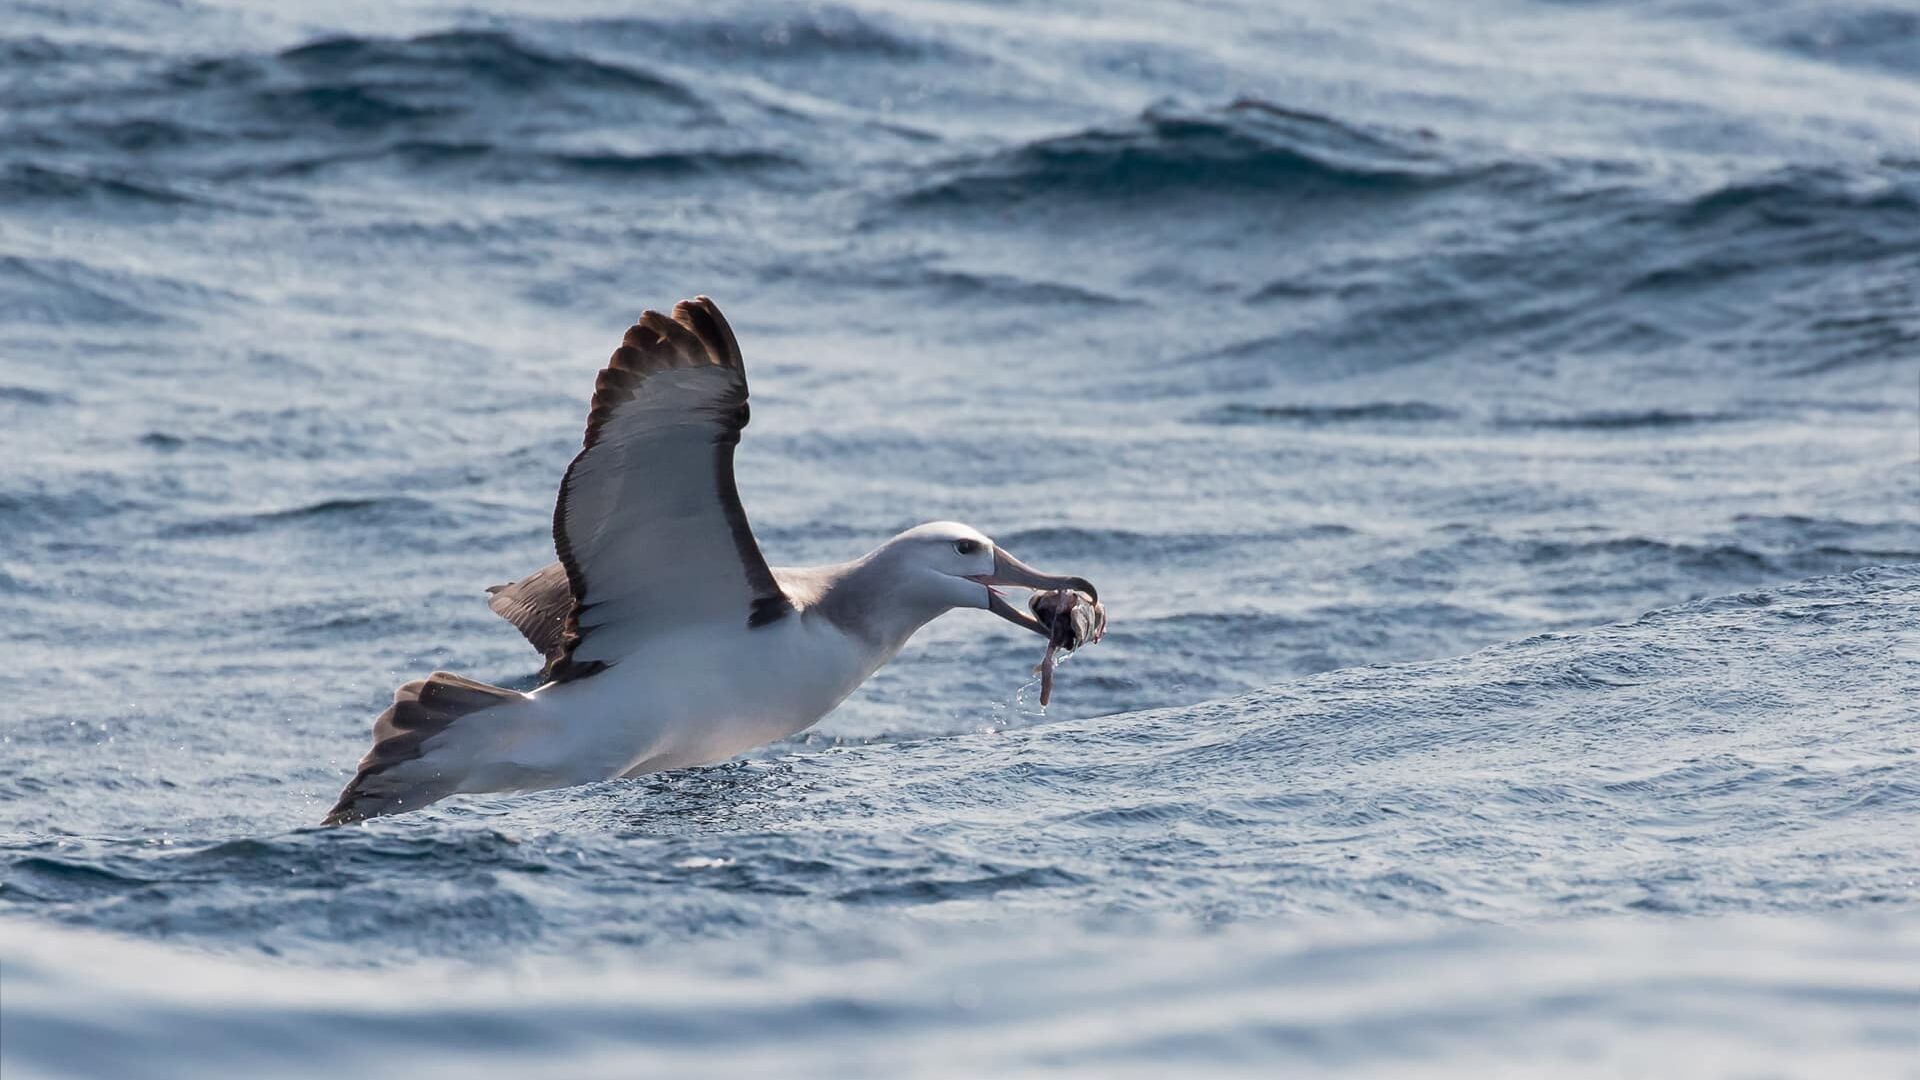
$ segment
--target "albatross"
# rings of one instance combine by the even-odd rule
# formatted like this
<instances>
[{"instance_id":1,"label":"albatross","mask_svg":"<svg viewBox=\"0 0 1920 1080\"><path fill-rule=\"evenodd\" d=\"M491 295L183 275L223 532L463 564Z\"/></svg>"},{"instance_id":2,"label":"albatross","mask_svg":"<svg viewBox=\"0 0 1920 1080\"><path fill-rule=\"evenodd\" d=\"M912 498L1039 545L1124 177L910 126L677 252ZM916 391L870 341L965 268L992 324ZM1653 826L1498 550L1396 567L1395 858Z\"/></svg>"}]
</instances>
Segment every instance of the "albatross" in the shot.
<instances>
[{"instance_id":1,"label":"albatross","mask_svg":"<svg viewBox=\"0 0 1920 1080\"><path fill-rule=\"evenodd\" d=\"M552 520L557 562L491 592L490 608L510 621L546 659L541 686L525 693L441 671L401 686L373 726L373 744L324 822L337 825L421 808L453 794L542 790L717 762L806 729L834 709L932 619L955 608L983 608L1044 637L1051 629L1004 599L1001 586L1098 594L1085 578L1044 574L1022 563L976 529L947 520L916 526L848 563L808 568L770 567L752 534L735 485L733 455L749 416L747 382L736 336L712 300L704 296L676 304L671 317L646 310L597 376L581 449L563 474Z\"/></svg>"}]
</instances>

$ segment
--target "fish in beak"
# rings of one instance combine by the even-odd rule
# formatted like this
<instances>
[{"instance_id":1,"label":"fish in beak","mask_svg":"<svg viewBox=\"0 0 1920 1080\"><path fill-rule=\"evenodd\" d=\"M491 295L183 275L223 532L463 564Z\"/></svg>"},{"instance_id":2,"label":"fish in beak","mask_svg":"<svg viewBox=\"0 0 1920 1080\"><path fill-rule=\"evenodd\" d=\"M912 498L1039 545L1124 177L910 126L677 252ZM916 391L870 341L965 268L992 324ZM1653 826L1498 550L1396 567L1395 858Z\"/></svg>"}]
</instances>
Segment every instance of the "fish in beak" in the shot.
<instances>
[{"instance_id":1,"label":"fish in beak","mask_svg":"<svg viewBox=\"0 0 1920 1080\"><path fill-rule=\"evenodd\" d=\"M1034 672L1041 677L1040 704L1044 707L1050 703L1056 668L1062 656L1084 645L1101 641L1106 625L1105 608L1096 600L1089 600L1077 591L1063 590L1035 593L1029 600L1029 608L1040 623L1052 627L1047 648Z\"/></svg>"},{"instance_id":2,"label":"fish in beak","mask_svg":"<svg viewBox=\"0 0 1920 1080\"><path fill-rule=\"evenodd\" d=\"M1094 586L1084 578L1043 574L1021 562L996 545L994 549L994 570L989 574L973 576L969 579L988 586L989 596L988 609L1008 621L1043 636L1051 636L1052 629L1028 613L1008 603L994 586L1012 586L1044 591L1071 589L1083 594L1091 601L1097 603L1098 593Z\"/></svg>"}]
</instances>

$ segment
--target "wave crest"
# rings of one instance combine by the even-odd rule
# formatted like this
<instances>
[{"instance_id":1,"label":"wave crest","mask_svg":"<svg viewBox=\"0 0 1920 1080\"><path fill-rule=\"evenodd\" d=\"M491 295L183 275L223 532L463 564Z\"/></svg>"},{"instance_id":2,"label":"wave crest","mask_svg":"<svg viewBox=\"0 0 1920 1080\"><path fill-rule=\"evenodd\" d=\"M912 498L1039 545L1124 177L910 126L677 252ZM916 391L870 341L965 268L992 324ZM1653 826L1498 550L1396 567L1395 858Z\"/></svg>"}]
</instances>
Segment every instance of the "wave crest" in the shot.
<instances>
[{"instance_id":1,"label":"wave crest","mask_svg":"<svg viewBox=\"0 0 1920 1080\"><path fill-rule=\"evenodd\" d=\"M905 196L903 204L915 207L967 206L1060 195L1091 199L1255 192L1270 194L1400 194L1450 183L1474 172L1443 153L1431 131L1398 132L1360 127L1320 115L1243 97L1222 108L1195 112L1168 106L1151 107L1131 122L1031 142L961 166L952 174Z\"/></svg>"}]
</instances>

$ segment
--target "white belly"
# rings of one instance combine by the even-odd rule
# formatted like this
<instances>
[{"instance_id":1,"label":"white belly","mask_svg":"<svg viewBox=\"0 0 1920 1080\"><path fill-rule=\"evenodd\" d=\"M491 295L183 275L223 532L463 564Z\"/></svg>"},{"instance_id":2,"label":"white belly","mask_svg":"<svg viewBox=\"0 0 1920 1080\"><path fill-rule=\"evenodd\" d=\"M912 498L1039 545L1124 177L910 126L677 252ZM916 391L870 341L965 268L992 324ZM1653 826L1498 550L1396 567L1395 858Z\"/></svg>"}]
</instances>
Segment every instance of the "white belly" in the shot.
<instances>
[{"instance_id":1,"label":"white belly","mask_svg":"<svg viewBox=\"0 0 1920 1080\"><path fill-rule=\"evenodd\" d=\"M495 747L517 767L556 783L575 783L716 762L805 729L827 714L889 657L842 633L825 619L801 614L756 630L740 626L693 628L651 639L640 651L589 677L540 687L529 696L532 715L514 722L510 745Z\"/></svg>"}]
</instances>

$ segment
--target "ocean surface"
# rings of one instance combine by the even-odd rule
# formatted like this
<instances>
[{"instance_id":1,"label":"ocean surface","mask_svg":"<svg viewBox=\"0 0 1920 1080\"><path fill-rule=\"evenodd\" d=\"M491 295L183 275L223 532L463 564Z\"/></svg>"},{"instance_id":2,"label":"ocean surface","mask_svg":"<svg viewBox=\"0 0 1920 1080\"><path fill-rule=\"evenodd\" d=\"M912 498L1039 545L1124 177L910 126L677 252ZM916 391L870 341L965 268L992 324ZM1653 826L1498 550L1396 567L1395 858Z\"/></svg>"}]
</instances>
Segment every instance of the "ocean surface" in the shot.
<instances>
[{"instance_id":1,"label":"ocean surface","mask_svg":"<svg viewBox=\"0 0 1920 1080\"><path fill-rule=\"evenodd\" d=\"M0 1068L8 1078L229 1076L1920 1076L1920 10L1899 0L1645 0L741 3L0 0ZM395 685L438 667L526 689L540 664L482 591L549 562L551 505L598 367L642 309L711 294L741 336L756 404L737 470L753 526L774 564L840 561L923 519L967 520L1034 565L1099 583L1112 630L1062 668L1051 707L1037 705L1037 641L978 611L947 615L815 730L720 766L522 797L467 797L356 829L317 829Z\"/></svg>"}]
</instances>

